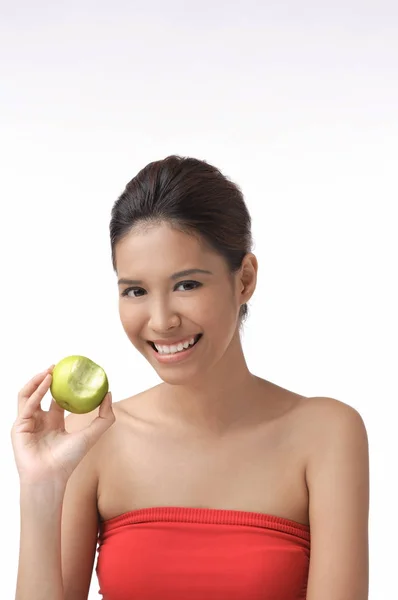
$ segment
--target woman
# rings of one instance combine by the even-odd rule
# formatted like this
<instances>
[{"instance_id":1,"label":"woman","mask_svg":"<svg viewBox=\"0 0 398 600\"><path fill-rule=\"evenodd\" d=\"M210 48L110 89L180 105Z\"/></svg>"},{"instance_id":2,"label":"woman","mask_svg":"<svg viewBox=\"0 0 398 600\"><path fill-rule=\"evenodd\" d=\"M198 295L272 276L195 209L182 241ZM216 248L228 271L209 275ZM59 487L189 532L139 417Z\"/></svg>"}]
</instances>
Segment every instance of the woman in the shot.
<instances>
[{"instance_id":1,"label":"woman","mask_svg":"<svg viewBox=\"0 0 398 600\"><path fill-rule=\"evenodd\" d=\"M51 367L28 382L19 393L19 413L12 429L12 442L20 480L21 534L16 600L86 600L97 550L96 571L104 600L202 599L213 600L365 600L368 596L368 527L369 485L368 440L363 420L355 409L333 398L302 396L250 373L239 338L250 298L255 291L258 265L252 249L251 220L240 189L213 166L196 159L173 156L149 164L131 181L113 207L110 228L113 265L118 278L120 319L130 342L150 362L163 383L112 405L110 393L95 412L64 417L64 412L53 400L48 412L39 406L51 383Z\"/></svg>"}]
</instances>

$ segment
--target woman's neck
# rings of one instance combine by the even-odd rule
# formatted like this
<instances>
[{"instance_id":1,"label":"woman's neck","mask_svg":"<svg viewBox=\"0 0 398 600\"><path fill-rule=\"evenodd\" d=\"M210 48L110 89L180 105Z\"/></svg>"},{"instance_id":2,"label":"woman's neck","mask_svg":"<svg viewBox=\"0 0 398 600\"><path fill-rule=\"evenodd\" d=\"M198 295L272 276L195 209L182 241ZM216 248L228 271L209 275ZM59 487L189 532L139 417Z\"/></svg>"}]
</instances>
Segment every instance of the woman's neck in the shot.
<instances>
[{"instance_id":1,"label":"woman's neck","mask_svg":"<svg viewBox=\"0 0 398 600\"><path fill-rule=\"evenodd\" d=\"M203 431L216 434L222 432L243 419L251 410L257 398L262 380L251 373L247 366L240 342L229 348L225 356L213 367L208 372L199 374L195 379L191 378L187 384L176 385L165 382L160 387L158 410L163 414L166 420L171 420L179 424Z\"/></svg>"}]
</instances>

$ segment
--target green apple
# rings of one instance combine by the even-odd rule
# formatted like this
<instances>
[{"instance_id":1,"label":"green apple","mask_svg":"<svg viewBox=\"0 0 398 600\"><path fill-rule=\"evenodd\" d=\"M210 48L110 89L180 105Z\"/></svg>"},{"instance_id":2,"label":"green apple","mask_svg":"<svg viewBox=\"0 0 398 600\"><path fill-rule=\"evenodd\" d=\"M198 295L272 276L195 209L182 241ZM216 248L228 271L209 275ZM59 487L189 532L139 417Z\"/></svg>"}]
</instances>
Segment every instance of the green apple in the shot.
<instances>
[{"instance_id":1,"label":"green apple","mask_svg":"<svg viewBox=\"0 0 398 600\"><path fill-rule=\"evenodd\" d=\"M64 409L72 413L82 414L90 412L99 406L104 399L108 391L109 387L107 376L104 370L98 365L87 357L77 355L73 355L65 358L58 362L53 369L50 390L53 398Z\"/></svg>"}]
</instances>

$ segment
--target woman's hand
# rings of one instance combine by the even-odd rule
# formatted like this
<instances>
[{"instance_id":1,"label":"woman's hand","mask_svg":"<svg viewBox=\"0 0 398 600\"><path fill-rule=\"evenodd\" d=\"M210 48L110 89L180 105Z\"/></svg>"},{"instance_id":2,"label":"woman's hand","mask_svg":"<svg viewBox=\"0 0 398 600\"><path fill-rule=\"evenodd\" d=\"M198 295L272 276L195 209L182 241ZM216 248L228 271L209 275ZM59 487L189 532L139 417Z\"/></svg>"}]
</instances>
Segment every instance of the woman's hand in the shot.
<instances>
[{"instance_id":1,"label":"woman's hand","mask_svg":"<svg viewBox=\"0 0 398 600\"><path fill-rule=\"evenodd\" d=\"M12 427L11 436L15 459L21 483L35 484L50 483L65 484L76 467L90 449L115 421L115 416L112 409L112 400L110 391L105 397L99 408L99 414L86 428L69 434L65 428L64 410L52 399L49 411L42 411L41 402L51 385L53 364L49 369L33 377L20 391L18 395L18 416Z\"/></svg>"}]
</instances>

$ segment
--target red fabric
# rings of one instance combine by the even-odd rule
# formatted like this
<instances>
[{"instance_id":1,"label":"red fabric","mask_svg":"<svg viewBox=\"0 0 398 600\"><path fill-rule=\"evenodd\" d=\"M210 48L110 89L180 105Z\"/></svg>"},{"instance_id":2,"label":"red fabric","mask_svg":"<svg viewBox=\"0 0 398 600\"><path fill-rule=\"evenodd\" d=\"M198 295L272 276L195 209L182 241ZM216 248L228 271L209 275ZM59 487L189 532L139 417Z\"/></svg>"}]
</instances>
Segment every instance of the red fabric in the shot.
<instances>
[{"instance_id":1,"label":"red fabric","mask_svg":"<svg viewBox=\"0 0 398 600\"><path fill-rule=\"evenodd\" d=\"M310 556L310 528L294 521L275 516L243 511L178 507L154 507L132 511L103 522L100 527L96 571L103 600L305 600Z\"/></svg>"}]
</instances>

